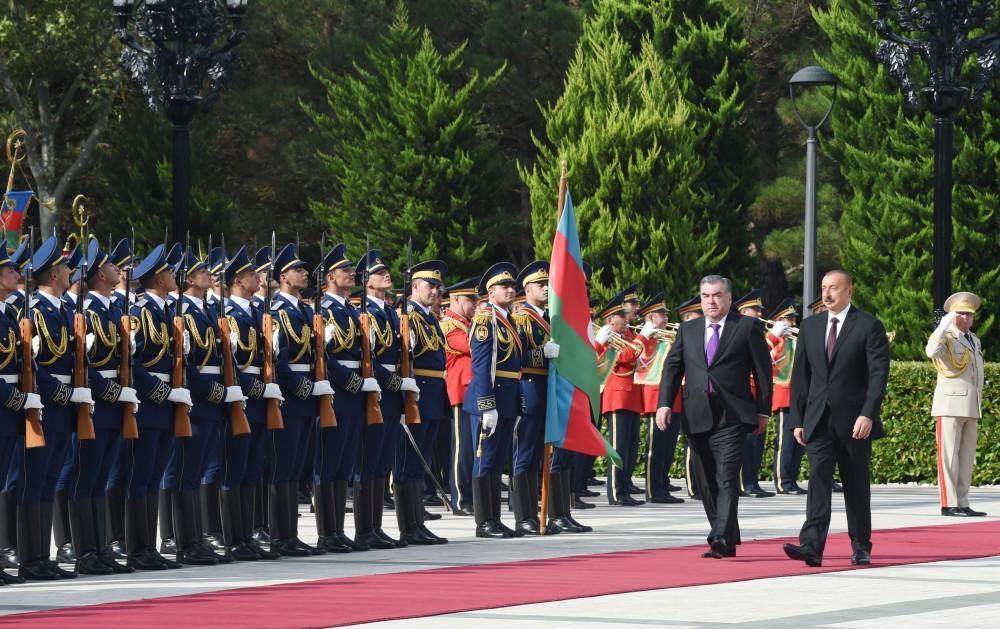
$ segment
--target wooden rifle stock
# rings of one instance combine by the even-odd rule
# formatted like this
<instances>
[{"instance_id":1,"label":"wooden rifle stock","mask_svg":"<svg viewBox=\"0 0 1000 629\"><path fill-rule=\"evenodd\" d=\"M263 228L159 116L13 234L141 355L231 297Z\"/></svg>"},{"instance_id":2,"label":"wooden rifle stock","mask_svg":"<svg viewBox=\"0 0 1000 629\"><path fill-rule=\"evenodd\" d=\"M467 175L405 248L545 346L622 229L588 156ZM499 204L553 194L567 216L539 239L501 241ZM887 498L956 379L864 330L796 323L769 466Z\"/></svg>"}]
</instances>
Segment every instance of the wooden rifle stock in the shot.
<instances>
[{"instance_id":1,"label":"wooden rifle stock","mask_svg":"<svg viewBox=\"0 0 1000 629\"><path fill-rule=\"evenodd\" d=\"M171 387L176 388L184 388L184 381L185 369L184 340L185 326L183 318L176 315L173 320L173 367L171 377ZM192 437L192 427L188 408L186 404L175 403L175 437Z\"/></svg>"},{"instance_id":2,"label":"wooden rifle stock","mask_svg":"<svg viewBox=\"0 0 1000 629\"><path fill-rule=\"evenodd\" d=\"M86 343L87 329L85 315L78 310L84 306L80 303L74 316L75 357L73 379L74 388L87 387L87 365L86 356L87 352ZM92 410L90 404L80 402L77 406L77 440L92 440L96 438L92 417ZM77 299L82 301L82 295Z\"/></svg>"},{"instance_id":3,"label":"wooden rifle stock","mask_svg":"<svg viewBox=\"0 0 1000 629\"><path fill-rule=\"evenodd\" d=\"M325 321L321 313L317 311L314 315L313 320L314 351L315 357L314 381L327 380L325 344ZM331 395L327 394L319 397L319 412L320 428L336 427L337 423Z\"/></svg>"},{"instance_id":4,"label":"wooden rifle stock","mask_svg":"<svg viewBox=\"0 0 1000 629\"><path fill-rule=\"evenodd\" d=\"M230 328L228 318L223 314L218 319L221 340L223 368L223 382L225 387L237 386L233 349L230 340ZM246 415L243 401L229 402L229 407L231 427L231 434L234 436L251 433L251 429ZM224 307L220 303L220 308Z\"/></svg>"},{"instance_id":5,"label":"wooden rifle stock","mask_svg":"<svg viewBox=\"0 0 1000 629\"><path fill-rule=\"evenodd\" d=\"M33 334L31 322L28 318L21 318L20 323L20 332L22 347L22 358L21 391L25 393L35 393L35 388L32 345L32 338ZM25 409L25 448L45 447L45 440L41 422L41 414L40 409ZM24 308L28 308L28 300L26 296Z\"/></svg>"},{"instance_id":6,"label":"wooden rifle stock","mask_svg":"<svg viewBox=\"0 0 1000 629\"><path fill-rule=\"evenodd\" d=\"M400 377L405 378L412 378L411 357L410 322L409 315L404 312L400 316L400 328L402 340L402 350L400 372ZM404 412L406 424L410 425L421 423L416 393L409 391L404 393Z\"/></svg>"},{"instance_id":7,"label":"wooden rifle stock","mask_svg":"<svg viewBox=\"0 0 1000 629\"><path fill-rule=\"evenodd\" d=\"M262 379L265 384L271 384L274 380L274 359L272 342L273 328L273 320L269 312L262 315L263 354ZM266 426L268 430L284 429L279 400L268 398L266 402Z\"/></svg>"},{"instance_id":8,"label":"wooden rifle stock","mask_svg":"<svg viewBox=\"0 0 1000 629\"><path fill-rule=\"evenodd\" d=\"M121 317L122 336L119 345L120 362L119 373L119 384L124 387L132 387L131 364L132 360L131 345L131 317L126 314ZM122 423L122 439L138 439L138 429L134 404L126 402L123 406Z\"/></svg>"},{"instance_id":9,"label":"wooden rifle stock","mask_svg":"<svg viewBox=\"0 0 1000 629\"><path fill-rule=\"evenodd\" d=\"M373 378L373 368L370 329L370 315L366 312L360 313L361 329L362 351L362 378ZM379 392L368 392L366 395L366 420L368 425L383 424L383 418L379 403Z\"/></svg>"}]
</instances>

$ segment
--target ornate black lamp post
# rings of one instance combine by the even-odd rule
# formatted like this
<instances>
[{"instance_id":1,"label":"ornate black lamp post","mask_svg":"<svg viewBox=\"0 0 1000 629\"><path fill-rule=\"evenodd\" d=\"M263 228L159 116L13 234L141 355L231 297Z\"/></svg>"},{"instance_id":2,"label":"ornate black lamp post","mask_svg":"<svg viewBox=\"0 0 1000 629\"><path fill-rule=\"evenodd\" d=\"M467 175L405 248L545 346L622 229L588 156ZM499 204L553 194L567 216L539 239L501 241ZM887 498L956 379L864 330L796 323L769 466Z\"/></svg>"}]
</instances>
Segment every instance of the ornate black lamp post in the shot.
<instances>
[{"instance_id":1,"label":"ornate black lamp post","mask_svg":"<svg viewBox=\"0 0 1000 629\"><path fill-rule=\"evenodd\" d=\"M249 0L113 0L113 9L118 21L117 36L126 46L119 63L142 91L152 111L162 111L173 126L172 147L172 175L173 235L175 242L182 242L188 229L191 179L190 146L190 123L198 111L209 112L240 66L240 59L235 49L247 35L241 28ZM217 39L222 41L218 48L214 48Z\"/></svg>"},{"instance_id":2,"label":"ornate black lamp post","mask_svg":"<svg viewBox=\"0 0 1000 629\"><path fill-rule=\"evenodd\" d=\"M951 292L953 128L954 120L970 90L962 84L962 70L970 56L975 56L978 69L971 92L971 103L977 104L1000 68L1000 33L986 33L973 37L995 22L997 9L995 0L873 0L878 18L872 23L882 39L876 55L898 79L909 103L914 106L924 105L935 117L933 290L935 319L940 320L944 301ZM926 67L926 85L918 88L913 66L916 57L921 57Z\"/></svg>"}]
</instances>

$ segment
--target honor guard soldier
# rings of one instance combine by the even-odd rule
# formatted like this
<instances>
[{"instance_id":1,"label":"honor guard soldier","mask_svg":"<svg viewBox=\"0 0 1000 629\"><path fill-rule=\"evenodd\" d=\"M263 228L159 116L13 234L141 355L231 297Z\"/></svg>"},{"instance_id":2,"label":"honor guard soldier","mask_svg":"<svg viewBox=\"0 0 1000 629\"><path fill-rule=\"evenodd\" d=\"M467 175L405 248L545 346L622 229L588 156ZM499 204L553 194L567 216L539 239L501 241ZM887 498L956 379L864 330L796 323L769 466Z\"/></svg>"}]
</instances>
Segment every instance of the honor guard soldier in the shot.
<instances>
[{"instance_id":1,"label":"honor guard soldier","mask_svg":"<svg viewBox=\"0 0 1000 629\"><path fill-rule=\"evenodd\" d=\"M926 354L932 361L938 373L931 414L936 417L939 481L941 501L941 514L945 516L986 516L984 512L972 510L968 497L975 460L979 419L982 415L982 403L984 383L984 362L980 340L971 330L978 310L981 306L981 298L970 292L959 292L950 296L944 303L946 313L926 344Z\"/></svg>"},{"instance_id":2,"label":"honor guard soldier","mask_svg":"<svg viewBox=\"0 0 1000 629\"><path fill-rule=\"evenodd\" d=\"M815 298L807 307L807 310L814 315L826 312L827 309L825 304L824 304L822 296Z\"/></svg>"},{"instance_id":3,"label":"honor guard soldier","mask_svg":"<svg viewBox=\"0 0 1000 629\"><path fill-rule=\"evenodd\" d=\"M476 311L478 298L477 289L480 278L474 277L448 287L450 302L444 313L441 326L445 339L447 390L452 413L450 471L449 471L451 510L454 515L471 516L473 509L471 476L474 459L474 449L471 419L462 406L465 394L472 377L472 361L469 335L472 319Z\"/></svg>"},{"instance_id":4,"label":"honor guard soldier","mask_svg":"<svg viewBox=\"0 0 1000 629\"><path fill-rule=\"evenodd\" d=\"M509 318L509 311L516 294L516 267L507 261L492 266L481 278L478 292L487 294L489 300L485 308L474 316L470 333L473 376L464 399L463 408L470 415L472 430L477 442L473 471L473 498L477 537L506 538L522 536L522 532L508 528L500 521L501 487L501 473L507 462L516 422L522 411L522 400L519 383L522 363L521 339Z\"/></svg>"},{"instance_id":5,"label":"honor guard soldier","mask_svg":"<svg viewBox=\"0 0 1000 629\"><path fill-rule=\"evenodd\" d=\"M267 480L270 476L270 466L271 456L268 445L271 437L265 435L265 444L262 449L259 464L261 471L255 492L253 517L254 539L258 545L271 542L267 524L268 518L268 501ZM251 298L251 302L257 310L258 318L263 319L263 313L269 313L270 306L274 292L273 288L276 284L272 276L272 250L269 245L258 249L253 258L258 280L259 287ZM261 343L271 341L262 337Z\"/></svg>"},{"instance_id":6,"label":"honor guard soldier","mask_svg":"<svg viewBox=\"0 0 1000 629\"><path fill-rule=\"evenodd\" d=\"M28 305L33 331L32 341L38 391L45 406L43 428L45 446L25 449L19 488L19 507L28 515L27 528L18 538L20 564L19 575L28 580L76 577L75 573L61 569L49 559L52 533L53 502L58 482L68 458L76 425L77 403L93 404L91 391L86 387L76 388L71 386L74 367L70 322L62 297L69 285L71 272L61 256L55 236L47 239L35 253L31 261L32 271L38 290L32 295Z\"/></svg>"},{"instance_id":7,"label":"honor guard soldier","mask_svg":"<svg viewBox=\"0 0 1000 629\"><path fill-rule=\"evenodd\" d=\"M386 301L392 285L391 274L379 251L371 250L365 253L356 265L356 281L362 285L364 293L362 312L367 318L370 334L370 344L373 373L381 389L380 407L382 424L367 423L363 430L360 483L356 485L354 504L356 542L374 549L387 549L407 546L406 539L393 539L382 529L383 503L387 478L393 466L401 432L400 422L403 416L403 391L419 392L413 378L402 379L397 372L401 357L400 319L398 315Z\"/></svg>"},{"instance_id":8,"label":"honor guard soldier","mask_svg":"<svg viewBox=\"0 0 1000 629\"><path fill-rule=\"evenodd\" d=\"M672 345L673 334L666 330L669 309L665 305L663 293L659 293L638 310L637 316L644 321L640 336L647 338L642 332L649 334L644 353L639 362L635 381L641 384L643 403L643 427L647 431L646 458L646 498L648 502L667 504L681 503L683 499L672 496L670 492L669 474L678 438L680 422L671 422L666 431L659 431L655 425L655 415L659 394L659 382L666 357ZM681 398L679 394L674 405L675 410Z\"/></svg>"},{"instance_id":9,"label":"honor guard soldier","mask_svg":"<svg viewBox=\"0 0 1000 629\"><path fill-rule=\"evenodd\" d=\"M541 535L538 508L538 474L543 452L548 380L548 360L559 355L559 346L551 341L551 332L547 312L548 296L549 262L538 260L524 267L517 277L517 282L525 292L525 306L510 318L519 334L523 348L521 368L521 394L523 401L523 409L514 431L511 495L515 517L515 530L527 535ZM560 532L553 525L550 532ZM560 471L566 461L560 460Z\"/></svg>"},{"instance_id":10,"label":"honor guard soldier","mask_svg":"<svg viewBox=\"0 0 1000 629\"><path fill-rule=\"evenodd\" d=\"M130 567L146 570L161 570L181 567L178 563L162 557L156 550L155 544L158 503L157 496L163 474L173 449L175 404L185 404L189 409L193 404L189 390L182 387L172 388L170 374L174 358L170 332L175 311L167 306L166 300L170 292L178 290L173 267L167 262L164 245L158 245L135 267L134 276L144 290L144 296L136 300L131 309L131 326L135 334L134 379L141 403L136 414L139 438L125 441L123 462L125 485L125 547Z\"/></svg>"},{"instance_id":11,"label":"honor guard soldier","mask_svg":"<svg viewBox=\"0 0 1000 629\"><path fill-rule=\"evenodd\" d=\"M270 246L260 248L255 254L254 261L258 277L259 287L255 293L252 300L255 306L259 308L262 313L269 307L275 290L269 275L271 267L272 252Z\"/></svg>"},{"instance_id":12,"label":"honor guard soldier","mask_svg":"<svg viewBox=\"0 0 1000 629\"><path fill-rule=\"evenodd\" d=\"M230 428L223 431L223 471L220 496L222 530L226 549L237 560L279 559L280 554L266 550L254 539L253 514L255 491L264 470L262 463L268 439L266 423L266 404L269 399L284 401L280 388L276 383L265 384L262 377L264 343L270 341L262 336L262 313L251 300L258 287L258 276L254 262L250 260L245 247L241 247L224 266L222 281L225 287L220 296L225 295L224 313L229 326L229 339L239 385L246 397L245 412L250 429L249 433L234 435Z\"/></svg>"},{"instance_id":13,"label":"honor guard soldier","mask_svg":"<svg viewBox=\"0 0 1000 629\"><path fill-rule=\"evenodd\" d=\"M759 475L766 439L766 434L755 434L748 432L745 437L742 461L741 477L742 481L742 495L760 498L774 496L773 492L765 491L759 484ZM742 315L758 319L762 319L763 307L761 289L754 289L734 302L734 308ZM751 380L751 392L755 391L757 384Z\"/></svg>"},{"instance_id":14,"label":"honor guard soldier","mask_svg":"<svg viewBox=\"0 0 1000 629\"><path fill-rule=\"evenodd\" d=\"M294 245L288 244L274 258L274 272L279 278L280 289L271 304L271 315L277 323L277 339L275 355L275 369L279 386L285 398L282 410L284 428L270 432L271 467L268 490L269 524L272 550L286 556L306 556L326 552L304 543L298 536L298 484L305 463L309 437L315 419L319 414L317 398L335 393L328 380L313 381L314 361L312 334L321 332L312 330L314 312L302 297L302 291L309 286L310 276Z\"/></svg>"},{"instance_id":15,"label":"honor guard soldier","mask_svg":"<svg viewBox=\"0 0 1000 629\"><path fill-rule=\"evenodd\" d=\"M607 491L609 505L634 506L645 503L630 496L631 480L628 475L627 463L633 456L631 449L636 442L635 436L639 428L639 416L642 410L642 399L639 386L633 383L637 362L644 352L644 346L628 327L624 306L625 291L611 299L600 312L598 318L606 323L595 334L596 347L599 368L604 376L601 399L602 413L607 423L612 447L620 454L626 469L608 468Z\"/></svg>"},{"instance_id":16,"label":"honor guard soldier","mask_svg":"<svg viewBox=\"0 0 1000 629\"><path fill-rule=\"evenodd\" d=\"M772 412L776 417L775 454L775 462L774 475L776 492L782 494L802 495L807 492L797 484L804 448L794 439L793 428L787 420L790 403L790 392L791 376L797 339L793 331L797 315L792 298L786 298L770 314L769 319L774 322L767 334L767 339L772 359L773 379Z\"/></svg>"},{"instance_id":17,"label":"honor guard soldier","mask_svg":"<svg viewBox=\"0 0 1000 629\"><path fill-rule=\"evenodd\" d=\"M95 574L128 573L134 570L116 562L106 546L104 521L105 495L110 469L116 461L122 437L123 405L130 404L134 412L139 403L136 389L119 384L122 311L111 302L111 293L120 281L120 272L108 254L101 249L97 240L93 238L88 245L86 271L87 293L80 292L78 305L86 321L90 386L96 399L92 417L95 439L77 440L73 447L73 469L69 486L69 519L76 559L75 566L78 574Z\"/></svg>"},{"instance_id":18,"label":"honor guard soldier","mask_svg":"<svg viewBox=\"0 0 1000 629\"><path fill-rule=\"evenodd\" d=\"M22 583L28 571L17 577L4 571L4 567L19 568L17 548L18 544L17 530L30 537L23 546L30 548L41 545L41 513L38 504L26 505L19 509L17 505L23 467L24 445L22 435L25 409L42 409L41 397L35 393L23 393L20 386L21 358L18 346L19 330L18 313L14 305L7 301L17 289L20 273L20 268L7 257L6 246L0 249L0 401L0 491L0 547L3 563L0 567L0 585ZM41 579L57 578L44 565L31 568L32 576Z\"/></svg>"},{"instance_id":19,"label":"honor guard soldier","mask_svg":"<svg viewBox=\"0 0 1000 629\"><path fill-rule=\"evenodd\" d=\"M447 267L443 261L432 260L415 264L410 270L411 283L409 300L406 305L409 322L413 378L420 392L417 402L421 421L403 426L409 433L409 438L401 440L393 472L396 513L401 535L409 544L430 545L447 543L447 539L438 536L426 528L423 502L425 467L432 459L434 446L440 426L447 417L448 400L445 375L446 363L444 336L439 323L431 310L442 286ZM403 355L402 360L411 359Z\"/></svg>"},{"instance_id":20,"label":"honor guard soldier","mask_svg":"<svg viewBox=\"0 0 1000 629\"><path fill-rule=\"evenodd\" d=\"M318 429L314 486L314 501L319 539L317 546L329 552L343 553L368 550L367 545L357 543L346 535L344 531L348 483L352 480L360 452L362 432L366 422L365 394L381 392L375 377L365 378L361 375L362 350L360 313L348 300L356 284L354 264L346 255L346 246L338 244L325 254L320 271L325 283L325 292L321 305L326 330L327 374L335 392L334 405L337 421L336 427Z\"/></svg>"},{"instance_id":21,"label":"honor guard soldier","mask_svg":"<svg viewBox=\"0 0 1000 629\"><path fill-rule=\"evenodd\" d=\"M700 499L699 488L694 474L695 464L694 458L696 455L685 439L684 457L685 477L689 497ZM677 306L675 310L680 318L682 323L703 316L700 300L700 295L697 295ZM683 392L683 383L682 383L680 397L676 400L673 409L674 413L679 411L683 414L677 416L677 423L682 425L684 421L682 400Z\"/></svg>"}]
</instances>

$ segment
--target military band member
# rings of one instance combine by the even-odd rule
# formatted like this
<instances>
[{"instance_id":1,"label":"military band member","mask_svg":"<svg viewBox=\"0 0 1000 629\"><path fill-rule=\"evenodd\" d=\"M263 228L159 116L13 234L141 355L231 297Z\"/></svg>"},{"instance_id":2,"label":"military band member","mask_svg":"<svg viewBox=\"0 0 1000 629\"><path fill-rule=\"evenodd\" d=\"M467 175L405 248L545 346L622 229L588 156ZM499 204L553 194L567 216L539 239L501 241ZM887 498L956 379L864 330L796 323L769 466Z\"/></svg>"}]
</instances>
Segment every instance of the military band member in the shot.
<instances>
[{"instance_id":1,"label":"military band member","mask_svg":"<svg viewBox=\"0 0 1000 629\"><path fill-rule=\"evenodd\" d=\"M936 419L939 485L941 500L941 514L945 516L986 516L984 512L973 510L969 505L968 495L975 461L979 419L982 415L982 403L984 383L984 362L980 340L971 330L982 300L971 292L960 292L949 296L944 305L945 315L926 344L926 354L932 361L938 373L931 412Z\"/></svg>"},{"instance_id":2,"label":"military band member","mask_svg":"<svg viewBox=\"0 0 1000 629\"><path fill-rule=\"evenodd\" d=\"M477 444L473 469L473 498L477 537L492 538L522 537L522 532L508 528L500 521L501 487L501 473L507 461L515 425L522 409L520 386L522 359L521 339L509 318L509 310L515 298L517 269L510 262L500 262L490 267L480 280L479 292L488 294L489 303L474 316L470 336L473 375L463 402L463 408L470 415L472 430Z\"/></svg>"},{"instance_id":3,"label":"military band member","mask_svg":"<svg viewBox=\"0 0 1000 629\"><path fill-rule=\"evenodd\" d=\"M766 336L771 353L773 368L772 412L776 418L775 451L775 465L774 472L776 493L799 495L807 493L797 484L804 448L794 439L792 425L786 420L790 405L790 387L795 348L797 340L791 329L796 325L796 312L792 298L785 298L770 315L769 319L775 323Z\"/></svg>"},{"instance_id":4,"label":"military band member","mask_svg":"<svg viewBox=\"0 0 1000 629\"><path fill-rule=\"evenodd\" d=\"M634 471L637 465L641 428L637 425L631 436L631 442L628 447L629 457L625 462L626 477L628 481L628 494L633 495L643 495L645 491L637 487L633 481ZM624 292L623 312L628 326L635 322L640 306L640 300L638 294L638 288L637 284L631 284ZM634 337L635 333L630 330L630 334ZM642 339L635 339L641 343ZM640 393L642 387L639 387Z\"/></svg>"},{"instance_id":5,"label":"military band member","mask_svg":"<svg viewBox=\"0 0 1000 629\"><path fill-rule=\"evenodd\" d=\"M595 335L598 363L605 363L606 377L602 389L601 401L602 413L607 423L611 445L621 456L625 469L608 467L607 492L609 505L636 506L645 503L630 496L631 481L628 477L627 464L632 455L630 449L635 439L634 434L639 428L639 416L642 410L642 398L639 386L633 382L637 361L643 354L644 346L627 326L624 304L625 291L611 299L600 312L598 319L605 322Z\"/></svg>"},{"instance_id":6,"label":"military band member","mask_svg":"<svg viewBox=\"0 0 1000 629\"><path fill-rule=\"evenodd\" d=\"M666 431L659 431L655 425L655 415L659 394L659 378L672 343L672 335L665 332L669 317L662 292L655 296L637 312L637 316L643 319L643 330L650 326L653 331L652 342L645 343L645 350L639 362L637 381L642 377L641 389L643 401L643 427L647 433L646 456L646 500L651 503L668 504L682 503L683 499L670 495L669 471L673 461L680 428L680 422L671 422ZM672 410L676 410L681 396L679 395Z\"/></svg>"},{"instance_id":7,"label":"military band member","mask_svg":"<svg viewBox=\"0 0 1000 629\"><path fill-rule=\"evenodd\" d=\"M306 459L309 437L315 418L319 415L316 397L335 394L328 380L313 381L314 362L312 334L322 332L313 330L313 309L302 299L302 291L309 286L310 276L294 245L288 244L278 252L274 260L274 272L279 278L280 289L271 304L271 313L276 323L276 350L274 355L276 379L285 399L282 409L284 429L270 431L270 447L271 465L268 490L269 525L272 550L286 556L306 556L326 552L306 544L298 536L298 485Z\"/></svg>"},{"instance_id":8,"label":"military band member","mask_svg":"<svg viewBox=\"0 0 1000 629\"><path fill-rule=\"evenodd\" d=\"M446 357L443 332L431 309L441 288L447 267L442 261L433 260L415 264L411 270L410 300L406 306L409 317L413 378L420 392L418 398L420 423L407 426L425 462L432 461L433 448L439 428L447 416L448 403L445 377ZM409 439L400 440L393 472L395 505L401 537L411 544L430 545L447 543L447 539L435 535L425 526L423 499L425 470ZM411 359L403 355L402 360Z\"/></svg>"},{"instance_id":9,"label":"military band member","mask_svg":"<svg viewBox=\"0 0 1000 629\"><path fill-rule=\"evenodd\" d=\"M327 374L335 391L334 406L337 419L337 427L319 429L314 482L314 500L319 541L317 545L330 552L342 553L369 550L368 546L347 537L344 530L348 483L353 477L361 451L361 437L366 422L365 395L370 392L380 392L376 378L363 378L361 372L362 350L360 313L348 299L356 284L354 264L346 255L346 246L339 244L327 252L322 262L325 290L321 305L326 327Z\"/></svg>"},{"instance_id":10,"label":"military band member","mask_svg":"<svg viewBox=\"0 0 1000 629\"><path fill-rule=\"evenodd\" d=\"M420 393L413 378L402 379L397 372L401 358L400 320L398 315L386 300L392 285L391 274L379 251L372 250L365 253L356 265L356 281L361 284L367 275L367 303L363 305L369 319L371 334L371 346L374 375L381 389L380 406L383 424L365 424L362 436L362 456L360 482L356 484L354 509L356 534L355 542L377 549L389 549L407 546L406 539L393 539L382 529L383 509L383 497L386 491L388 476L393 467L402 429L400 425L403 414L403 392L410 391Z\"/></svg>"},{"instance_id":11,"label":"military band member","mask_svg":"<svg viewBox=\"0 0 1000 629\"><path fill-rule=\"evenodd\" d=\"M473 511L471 474L474 460L474 442L470 417L463 408L463 401L468 386L472 378L472 361L469 335L472 319L476 311L478 298L477 289L480 278L474 277L448 287L450 302L441 321L442 332L445 338L447 389L452 414L451 437L451 451L449 475L452 514L469 517Z\"/></svg>"},{"instance_id":12,"label":"military band member","mask_svg":"<svg viewBox=\"0 0 1000 629\"><path fill-rule=\"evenodd\" d=\"M246 397L245 412L250 428L250 434L233 435L228 427L224 429L222 458L224 462L220 496L222 530L226 548L235 560L279 559L280 554L264 549L253 537L253 512L256 487L263 474L263 461L268 439L266 425L266 403L269 398L284 401L279 385L273 383L265 384L261 376L263 361L263 343L270 342L262 336L261 310L250 301L259 286L255 264L249 258L245 247L241 247L225 265L222 279L225 283L227 296L224 308L230 329L230 340L238 383Z\"/></svg>"},{"instance_id":13,"label":"military band member","mask_svg":"<svg viewBox=\"0 0 1000 629\"><path fill-rule=\"evenodd\" d=\"M753 496L758 498L771 497L775 493L767 491L760 487L759 476L767 434L755 434L748 432L745 437L742 457L741 476L741 495L746 497ZM763 309L761 289L754 289L734 302L734 309L742 315L762 320ZM751 381L751 392L756 391L757 383Z\"/></svg>"},{"instance_id":14,"label":"military band member","mask_svg":"<svg viewBox=\"0 0 1000 629\"><path fill-rule=\"evenodd\" d=\"M694 472L696 465L695 457L697 456L689 446L687 439L685 437L684 461L685 476L688 494L690 498L700 499L700 492ZM675 310L680 318L682 323L703 316L700 301L700 295L697 295L677 306ZM681 400L675 400L674 410L680 408L681 414L677 418L679 424L683 425L684 420L682 399L683 385L682 381L681 390Z\"/></svg>"},{"instance_id":15,"label":"military band member","mask_svg":"<svg viewBox=\"0 0 1000 629\"><path fill-rule=\"evenodd\" d=\"M0 250L0 399L3 403L0 407L0 488L2 492L0 504L0 549L3 553L3 563L0 567L0 585L22 583L25 575L15 576L3 571L4 567L19 568L18 555L16 551L18 544L17 531L20 524L22 531L37 531L36 536L40 536L39 509L35 506L18 510L17 499L22 472L24 447L21 432L25 421L23 413L24 409L42 409L41 397L35 393L21 393L20 388L21 355L18 349L19 327L17 308L8 299L17 289L20 273L19 267L7 257L6 247ZM40 576L49 573L40 566L36 569Z\"/></svg>"},{"instance_id":16,"label":"military band member","mask_svg":"<svg viewBox=\"0 0 1000 629\"><path fill-rule=\"evenodd\" d=\"M820 314L827 311L827 307L823 301L822 296L819 296L810 303L807 308L813 315Z\"/></svg>"},{"instance_id":17,"label":"military band member","mask_svg":"<svg viewBox=\"0 0 1000 629\"><path fill-rule=\"evenodd\" d=\"M167 262L165 248L159 244L134 269L134 276L144 289L144 296L136 300L131 309L131 326L135 334L134 381L141 402L136 414L139 438L125 441L123 457L125 505L125 547L129 566L136 569L157 570L181 567L178 563L163 557L156 550L155 543L158 505L157 494L174 442L174 413L176 404L194 405L188 388L171 388L171 374L173 355L170 332L174 311L165 304L169 292L177 290L174 268Z\"/></svg>"}]
</instances>

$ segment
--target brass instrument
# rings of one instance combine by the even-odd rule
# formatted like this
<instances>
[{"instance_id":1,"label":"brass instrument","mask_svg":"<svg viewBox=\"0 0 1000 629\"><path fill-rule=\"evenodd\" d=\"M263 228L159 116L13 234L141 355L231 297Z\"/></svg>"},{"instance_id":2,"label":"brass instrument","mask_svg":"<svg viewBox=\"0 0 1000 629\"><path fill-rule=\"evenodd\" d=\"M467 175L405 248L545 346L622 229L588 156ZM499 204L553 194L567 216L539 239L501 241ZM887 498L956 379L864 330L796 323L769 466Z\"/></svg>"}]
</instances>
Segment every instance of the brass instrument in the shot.
<instances>
[{"instance_id":1,"label":"brass instrument","mask_svg":"<svg viewBox=\"0 0 1000 629\"><path fill-rule=\"evenodd\" d=\"M799 334L799 328L794 326L789 326L787 329L789 333L793 338L797 338ZM771 320L764 320L766 330L769 332L773 329L773 327L779 322Z\"/></svg>"},{"instance_id":2,"label":"brass instrument","mask_svg":"<svg viewBox=\"0 0 1000 629\"><path fill-rule=\"evenodd\" d=\"M15 205L14 200L9 198L9 194L13 191L15 171L17 165L25 159L25 140L27 136L26 132L22 129L17 129L8 136L6 143L6 155L9 162L10 160L10 169L6 187L2 204L0 204L0 223L4 231L6 231L6 218L5 213L14 209Z\"/></svg>"},{"instance_id":3,"label":"brass instrument","mask_svg":"<svg viewBox=\"0 0 1000 629\"><path fill-rule=\"evenodd\" d=\"M79 234L73 233L69 234L64 244L63 253L67 255L72 252L74 248L80 244L85 242L85 236L90 219L89 210L83 205L87 200L86 195L78 194L74 199L72 203L71 210L72 217L74 222L80 230Z\"/></svg>"},{"instance_id":4,"label":"brass instrument","mask_svg":"<svg viewBox=\"0 0 1000 629\"><path fill-rule=\"evenodd\" d=\"M610 345L621 351L629 350L642 351L643 347L626 339L620 334L616 332L612 332L611 336L607 344Z\"/></svg>"},{"instance_id":5,"label":"brass instrument","mask_svg":"<svg viewBox=\"0 0 1000 629\"><path fill-rule=\"evenodd\" d=\"M677 331L680 327L680 323L667 323L664 329L658 329L653 337L658 341L668 341L672 342L675 340ZM631 324L627 326L638 334L641 330L643 326L641 325Z\"/></svg>"}]
</instances>

